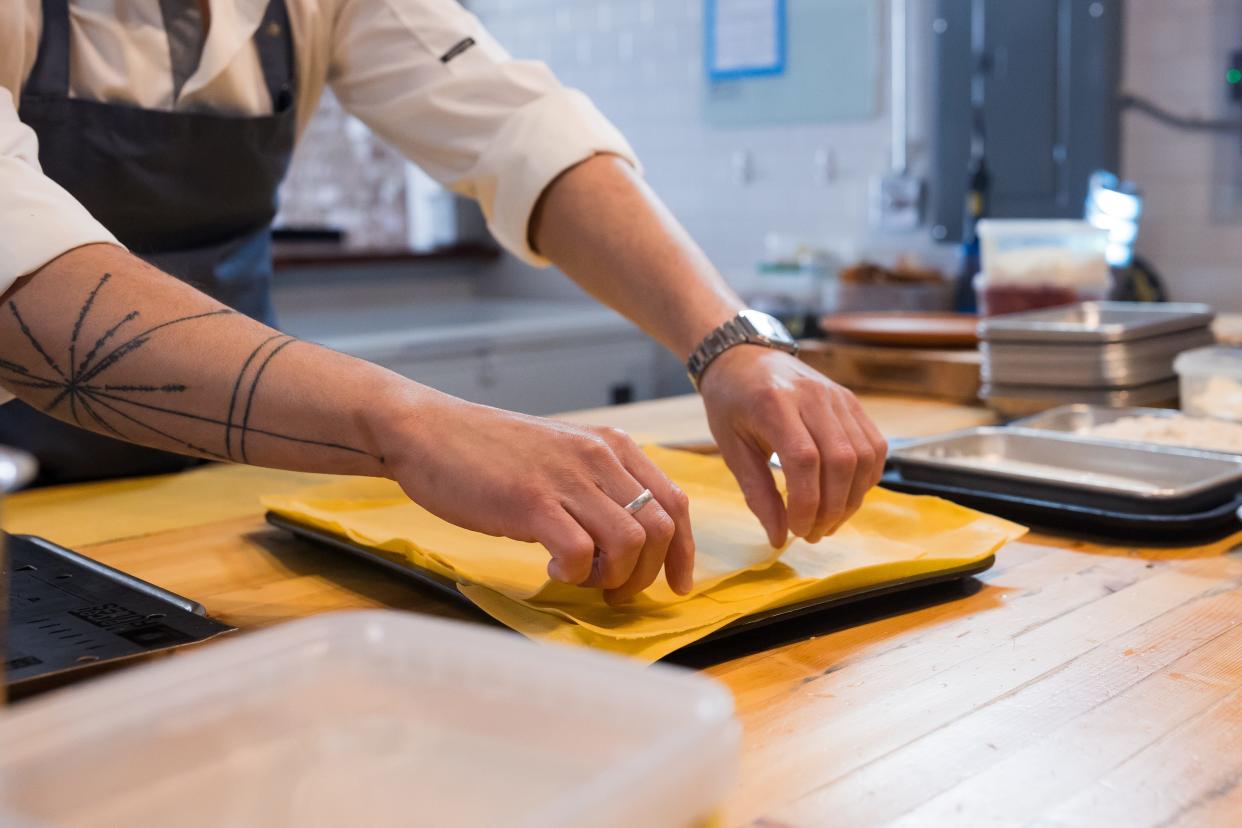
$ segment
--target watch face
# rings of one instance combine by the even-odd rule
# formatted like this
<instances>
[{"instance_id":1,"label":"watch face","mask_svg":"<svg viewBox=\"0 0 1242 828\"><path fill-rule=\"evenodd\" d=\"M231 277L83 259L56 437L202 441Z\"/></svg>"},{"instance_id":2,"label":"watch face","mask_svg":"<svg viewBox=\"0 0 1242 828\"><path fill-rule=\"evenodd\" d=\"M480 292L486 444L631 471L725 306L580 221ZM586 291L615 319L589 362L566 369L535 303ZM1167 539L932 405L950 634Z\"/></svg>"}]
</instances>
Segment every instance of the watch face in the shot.
<instances>
[{"instance_id":1,"label":"watch face","mask_svg":"<svg viewBox=\"0 0 1242 828\"><path fill-rule=\"evenodd\" d=\"M775 318L765 313L749 309L743 311L739 314L752 329L755 334L768 340L779 343L792 343L793 339L786 328Z\"/></svg>"}]
</instances>

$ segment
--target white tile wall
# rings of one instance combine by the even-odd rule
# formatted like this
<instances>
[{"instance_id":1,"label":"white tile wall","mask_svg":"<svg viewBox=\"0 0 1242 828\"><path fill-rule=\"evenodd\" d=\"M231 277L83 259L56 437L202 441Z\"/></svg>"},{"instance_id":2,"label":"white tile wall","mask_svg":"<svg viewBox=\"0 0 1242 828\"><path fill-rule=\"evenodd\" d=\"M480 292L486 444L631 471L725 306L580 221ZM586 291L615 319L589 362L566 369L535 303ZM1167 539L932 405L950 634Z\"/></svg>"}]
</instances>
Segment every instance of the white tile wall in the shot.
<instances>
[{"instance_id":1,"label":"white tile wall","mask_svg":"<svg viewBox=\"0 0 1242 828\"><path fill-rule=\"evenodd\" d=\"M1173 130L1133 111L1123 116L1123 173L1144 187L1147 209L1138 248L1164 276L1175 299L1212 302L1221 310L1242 311L1242 135L1221 136ZM1127 0L1124 88L1178 113L1209 118L1242 118L1241 108L1226 101L1223 78L1228 48L1242 48L1242 3L1234 0Z\"/></svg>"},{"instance_id":2,"label":"white tile wall","mask_svg":"<svg viewBox=\"0 0 1242 828\"><path fill-rule=\"evenodd\" d=\"M465 0L515 56L546 61L566 83L585 90L631 139L652 183L730 279L744 288L748 284L766 232L777 231L821 242L868 247L867 200L869 180L886 169L889 150L887 103L881 93L881 115L868 120L846 123L727 129L708 127L702 119L702 0ZM1224 309L1242 311L1242 147L1238 139L1176 132L1131 112L1123 122L1123 174L1140 182L1147 194L1148 212L1139 248L1168 279L1176 299L1212 301ZM1125 87L1174 110L1210 117L1242 117L1224 101L1221 80L1227 46L1242 46L1242 3L1237 0L1127 0ZM286 216L299 220L330 219L385 238L399 237L405 216L398 183L364 194L355 169L344 184L316 159L341 157L343 148L389 183L397 158L372 139L350 138L346 119L330 99L301 148L286 194ZM928 100L919 79L928 77L927 50L919 45L930 15L931 0L911 0L913 163L917 171L925 161ZM542 295L575 295L556 274L535 275L509 262L495 284L500 290ZM752 154L754 177L747 185L736 181L733 162L739 151ZM817 174L816 156L827 154L832 174ZM925 233L908 242L926 246Z\"/></svg>"},{"instance_id":3,"label":"white tile wall","mask_svg":"<svg viewBox=\"0 0 1242 828\"><path fill-rule=\"evenodd\" d=\"M299 143L292 165L281 192L281 210L276 220L277 226L334 226L344 230L350 243L371 247L395 247L404 244L407 238L404 161L398 153L382 142L359 121L346 113L329 90L324 95L319 108Z\"/></svg>"},{"instance_id":4,"label":"white tile wall","mask_svg":"<svg viewBox=\"0 0 1242 828\"><path fill-rule=\"evenodd\" d=\"M565 83L584 90L630 139L643 163L650 182L733 282L745 282L763 251L763 234L773 230L819 241L856 240L866 233L868 181L886 169L889 153L887 114L860 122L748 128L713 128L704 123L700 103L703 92L702 21L703 0L467 0L466 4L515 56L546 61ZM751 153L754 179L745 185L736 181L734 158L740 152ZM832 180L816 175L816 153L830 153Z\"/></svg>"}]
</instances>

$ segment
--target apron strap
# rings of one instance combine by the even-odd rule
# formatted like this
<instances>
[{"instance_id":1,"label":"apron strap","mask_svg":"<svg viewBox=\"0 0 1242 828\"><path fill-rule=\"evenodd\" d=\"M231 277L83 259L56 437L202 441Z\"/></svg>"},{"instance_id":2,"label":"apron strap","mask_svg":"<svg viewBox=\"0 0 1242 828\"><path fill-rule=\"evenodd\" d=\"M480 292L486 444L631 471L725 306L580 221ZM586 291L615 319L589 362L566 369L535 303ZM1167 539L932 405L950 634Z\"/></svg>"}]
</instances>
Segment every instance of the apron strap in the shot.
<instances>
[{"instance_id":1,"label":"apron strap","mask_svg":"<svg viewBox=\"0 0 1242 828\"><path fill-rule=\"evenodd\" d=\"M278 114L290 108L294 103L296 71L295 64L296 57L288 11L285 0L272 0L255 35L256 48L273 106L273 113Z\"/></svg>"},{"instance_id":2,"label":"apron strap","mask_svg":"<svg viewBox=\"0 0 1242 828\"><path fill-rule=\"evenodd\" d=\"M69 93L69 0L42 0L42 31L36 61L25 85L24 92L36 97L65 98Z\"/></svg>"}]
</instances>

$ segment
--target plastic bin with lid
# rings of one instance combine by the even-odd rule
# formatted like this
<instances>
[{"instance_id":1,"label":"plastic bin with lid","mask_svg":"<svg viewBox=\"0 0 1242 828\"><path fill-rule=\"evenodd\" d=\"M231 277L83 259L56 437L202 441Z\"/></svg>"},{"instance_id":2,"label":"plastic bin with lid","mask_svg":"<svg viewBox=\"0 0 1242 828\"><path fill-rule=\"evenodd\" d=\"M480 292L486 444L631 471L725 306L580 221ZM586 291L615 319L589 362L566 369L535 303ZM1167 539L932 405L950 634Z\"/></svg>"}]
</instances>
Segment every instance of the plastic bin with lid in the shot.
<instances>
[{"instance_id":1,"label":"plastic bin with lid","mask_svg":"<svg viewBox=\"0 0 1242 828\"><path fill-rule=\"evenodd\" d=\"M1108 233L1083 221L1061 220L991 220L981 221L978 226L981 246L981 274L974 280L980 312L985 316L1013 313L1107 298L1112 287L1112 276L1106 257Z\"/></svg>"},{"instance_id":2,"label":"plastic bin with lid","mask_svg":"<svg viewBox=\"0 0 1242 828\"><path fill-rule=\"evenodd\" d=\"M1242 348L1215 346L1188 351L1179 355L1174 363L1174 369L1179 377L1181 408L1184 413L1193 416L1242 421Z\"/></svg>"},{"instance_id":3,"label":"plastic bin with lid","mask_svg":"<svg viewBox=\"0 0 1242 828\"><path fill-rule=\"evenodd\" d=\"M0 718L0 809L41 828L65 826L330 826L685 826L710 815L736 780L739 734L728 691L712 680L679 669L642 666L586 650L536 644L499 630L393 612L340 613L298 621L27 702Z\"/></svg>"}]
</instances>

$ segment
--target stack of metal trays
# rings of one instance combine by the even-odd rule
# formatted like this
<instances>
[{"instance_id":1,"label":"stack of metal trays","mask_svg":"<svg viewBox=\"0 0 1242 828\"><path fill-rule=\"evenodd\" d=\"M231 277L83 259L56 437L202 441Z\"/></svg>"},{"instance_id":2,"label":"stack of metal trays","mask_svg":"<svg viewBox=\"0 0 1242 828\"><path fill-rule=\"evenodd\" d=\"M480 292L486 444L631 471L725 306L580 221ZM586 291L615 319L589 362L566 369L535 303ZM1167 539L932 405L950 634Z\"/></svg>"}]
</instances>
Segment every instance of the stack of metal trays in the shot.
<instances>
[{"instance_id":1,"label":"stack of metal trays","mask_svg":"<svg viewBox=\"0 0 1242 828\"><path fill-rule=\"evenodd\" d=\"M1072 402L1111 407L1158 405L1176 401L1178 384L1172 363L1179 353L1214 343L1211 325L1215 315L1209 306L1196 304L1091 302L1077 305L990 318L981 322L983 398L1004 416L1024 416Z\"/></svg>"},{"instance_id":2,"label":"stack of metal trays","mask_svg":"<svg viewBox=\"0 0 1242 828\"><path fill-rule=\"evenodd\" d=\"M885 486L899 491L938 495L963 504L1057 531L1071 530L1112 536L1135 537L1148 541L1166 537L1184 542L1187 537L1238 531L1242 504L1242 456L1155 445L1099 440L1069 432L1012 427L979 428L913 442L892 450ZM1080 411L1075 415L1064 415L1061 423L1094 416Z\"/></svg>"}]
</instances>

